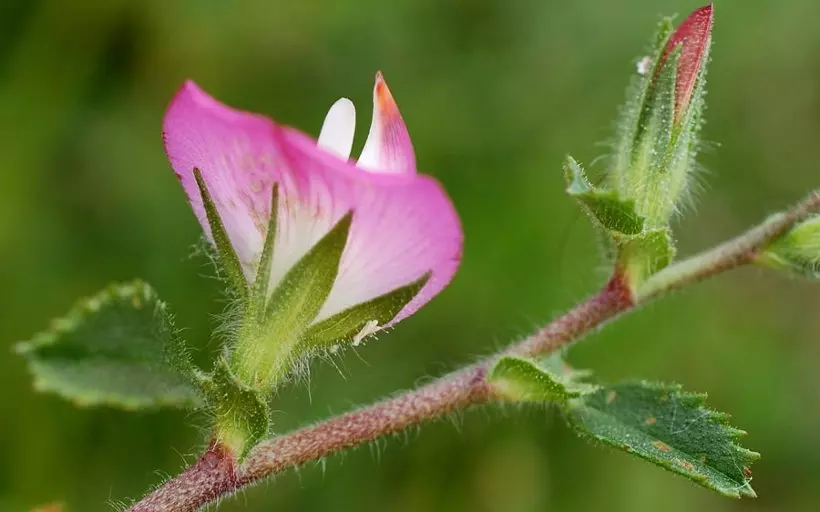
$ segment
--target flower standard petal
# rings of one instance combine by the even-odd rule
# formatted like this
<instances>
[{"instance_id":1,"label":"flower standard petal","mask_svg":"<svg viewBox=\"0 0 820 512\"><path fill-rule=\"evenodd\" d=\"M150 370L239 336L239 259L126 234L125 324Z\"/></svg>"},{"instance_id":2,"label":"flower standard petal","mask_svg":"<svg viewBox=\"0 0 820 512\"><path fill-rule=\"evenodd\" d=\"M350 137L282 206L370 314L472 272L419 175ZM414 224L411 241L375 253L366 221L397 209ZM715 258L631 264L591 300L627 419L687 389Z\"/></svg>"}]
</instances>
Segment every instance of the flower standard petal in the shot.
<instances>
[{"instance_id":1,"label":"flower standard petal","mask_svg":"<svg viewBox=\"0 0 820 512\"><path fill-rule=\"evenodd\" d=\"M397 105L380 71L376 76L376 82L374 87L373 114L369 134L358 162L359 166L369 171L389 173L416 173L416 165L414 153L408 132Z\"/></svg>"}]
</instances>

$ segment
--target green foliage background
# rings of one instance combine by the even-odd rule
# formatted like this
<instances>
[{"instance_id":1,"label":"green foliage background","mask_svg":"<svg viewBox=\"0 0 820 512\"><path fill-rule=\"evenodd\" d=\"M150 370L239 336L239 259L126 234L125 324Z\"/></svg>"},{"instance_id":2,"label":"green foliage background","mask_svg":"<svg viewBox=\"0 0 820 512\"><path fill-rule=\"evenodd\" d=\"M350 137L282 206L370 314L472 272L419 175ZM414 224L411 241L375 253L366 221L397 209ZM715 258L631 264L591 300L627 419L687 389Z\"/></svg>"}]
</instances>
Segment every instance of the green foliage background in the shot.
<instances>
[{"instance_id":1,"label":"green foliage background","mask_svg":"<svg viewBox=\"0 0 820 512\"><path fill-rule=\"evenodd\" d=\"M373 73L383 70L412 133L420 168L443 181L460 211L466 230L465 259L454 284L420 313L380 340L344 356L338 367L316 364L309 385L283 390L275 419L280 432L437 375L517 338L593 291L603 277L591 226L564 192L561 162L568 151L587 164L608 150L603 146L634 65L661 14L686 13L700 4L692 0L362 0L342 2L180 0L0 0L0 351L0 511L24 511L43 502L62 499L75 512L111 511L110 501L136 496L192 459L205 440L195 417L173 412L135 414L104 409L78 410L55 396L33 393L23 361L10 348L68 310L76 297L100 290L109 281L143 277L155 285L202 358L218 349L207 337L222 306L205 258L189 256L201 232L163 155L160 133L162 112L177 87L189 76L227 103L263 113L316 134L329 103L344 94L360 105L358 148L366 135ZM482 410L346 454L277 478L223 504L224 511L501 511L590 510L643 511L817 510L820 499L820 338L820 288L751 268L720 278L654 304L594 335L569 356L578 367L593 367L608 381L634 376L680 382L689 390L707 390L713 407L735 413L734 423L751 432L744 444L764 454L754 469L758 500L738 502L722 498L645 463L576 439L549 410ZM815 0L726 0L718 2L705 139L714 142L702 157L704 192L677 229L683 255L729 237L820 184L816 154L820 137L820 4Z\"/></svg>"}]
</instances>

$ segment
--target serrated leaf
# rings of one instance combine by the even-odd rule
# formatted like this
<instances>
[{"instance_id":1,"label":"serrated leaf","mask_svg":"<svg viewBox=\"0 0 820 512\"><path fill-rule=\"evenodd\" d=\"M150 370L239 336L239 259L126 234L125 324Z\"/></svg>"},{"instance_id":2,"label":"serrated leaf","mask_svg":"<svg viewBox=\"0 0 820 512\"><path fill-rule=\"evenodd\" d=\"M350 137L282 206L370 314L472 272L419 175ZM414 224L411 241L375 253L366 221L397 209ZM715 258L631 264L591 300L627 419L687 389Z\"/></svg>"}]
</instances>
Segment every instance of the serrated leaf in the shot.
<instances>
[{"instance_id":1,"label":"serrated leaf","mask_svg":"<svg viewBox=\"0 0 820 512\"><path fill-rule=\"evenodd\" d=\"M816 215L794 227L767 248L758 259L759 263L781 270L796 276L820 281L820 215Z\"/></svg>"},{"instance_id":2,"label":"serrated leaf","mask_svg":"<svg viewBox=\"0 0 820 512\"><path fill-rule=\"evenodd\" d=\"M502 356L493 366L488 375L488 381L495 395L505 400L520 402L542 402L553 401L563 403L572 398L576 398L595 391L598 387L581 381L587 374L583 372L574 371L564 363L559 356L552 356L539 362L532 359L515 356Z\"/></svg>"},{"instance_id":3,"label":"serrated leaf","mask_svg":"<svg viewBox=\"0 0 820 512\"><path fill-rule=\"evenodd\" d=\"M366 329L368 325L383 326L389 322L415 297L428 281L432 274L428 273L419 279L408 285L396 289L381 296L361 304L354 306L312 326L306 331L300 344L303 348L330 347L345 343L355 342Z\"/></svg>"},{"instance_id":4,"label":"serrated leaf","mask_svg":"<svg viewBox=\"0 0 820 512\"><path fill-rule=\"evenodd\" d=\"M617 191L596 189L589 181L579 163L571 157L567 157L565 164L565 171L568 183L567 193L580 202L591 217L607 230L630 235L640 234L643 230L644 219L636 213L634 201L627 199L622 199Z\"/></svg>"},{"instance_id":5,"label":"serrated leaf","mask_svg":"<svg viewBox=\"0 0 820 512\"><path fill-rule=\"evenodd\" d=\"M248 285L241 264L216 207L205 182L199 169L194 167L193 173L200 192L217 255L231 286L243 300L247 300L249 295Z\"/></svg>"},{"instance_id":6,"label":"serrated leaf","mask_svg":"<svg viewBox=\"0 0 820 512\"><path fill-rule=\"evenodd\" d=\"M730 497L756 497L749 483L751 478L750 466L760 455L741 447L736 442L743 432L727 425L727 416L704 407L705 395L683 392L680 386L643 382L626 382L609 387L604 387L595 392L570 401L565 409L570 425L580 434L640 457L671 471L683 475L699 484Z\"/></svg>"},{"instance_id":7,"label":"serrated leaf","mask_svg":"<svg viewBox=\"0 0 820 512\"><path fill-rule=\"evenodd\" d=\"M165 406L195 407L201 404L196 383L196 373L183 344L174 331L170 314L149 285L139 280L128 284L113 285L97 295L80 301L68 315L53 321L50 329L17 346L17 351L28 360L38 390L54 392L82 406L106 405L130 409Z\"/></svg>"},{"instance_id":8,"label":"serrated leaf","mask_svg":"<svg viewBox=\"0 0 820 512\"><path fill-rule=\"evenodd\" d=\"M207 404L214 417L215 433L220 443L230 448L240 461L247 455L248 451L268 435L271 422L270 413L264 396L259 392L240 382L234 375L225 359L221 357L215 365L213 374L203 381Z\"/></svg>"}]
</instances>

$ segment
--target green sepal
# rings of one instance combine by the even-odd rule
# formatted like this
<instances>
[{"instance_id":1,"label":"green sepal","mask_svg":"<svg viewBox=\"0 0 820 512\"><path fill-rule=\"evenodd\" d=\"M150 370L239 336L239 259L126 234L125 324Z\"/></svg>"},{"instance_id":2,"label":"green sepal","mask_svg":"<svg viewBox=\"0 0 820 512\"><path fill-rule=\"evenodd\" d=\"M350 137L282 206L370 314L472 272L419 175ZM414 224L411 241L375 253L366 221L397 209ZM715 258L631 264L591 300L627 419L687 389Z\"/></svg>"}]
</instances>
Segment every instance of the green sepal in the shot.
<instances>
[{"instance_id":1,"label":"green sepal","mask_svg":"<svg viewBox=\"0 0 820 512\"><path fill-rule=\"evenodd\" d=\"M259 316L265 311L267 299L277 227L278 203L278 183L274 183L272 187L271 198L271 207L265 239L252 290L249 309L252 317L258 321L260 320Z\"/></svg>"},{"instance_id":2,"label":"green sepal","mask_svg":"<svg viewBox=\"0 0 820 512\"><path fill-rule=\"evenodd\" d=\"M653 228L666 226L679 198L679 190L673 190L669 185L673 177L670 164L678 149L675 134L675 103L676 71L680 55L680 48L676 48L668 57L663 67L655 78L652 91L648 97L631 157L631 166L625 174L619 190L624 196L634 198L637 212L645 217L647 228Z\"/></svg>"},{"instance_id":3,"label":"green sepal","mask_svg":"<svg viewBox=\"0 0 820 512\"><path fill-rule=\"evenodd\" d=\"M667 42L674 29L673 19L666 17L660 21L651 46L648 50L646 58L652 63L651 69L646 69L644 73L635 74L628 91L626 104L620 110L613 166L609 175L611 188L624 191L627 180L626 174L633 168L633 153L645 126L646 105L651 96L655 78Z\"/></svg>"},{"instance_id":4,"label":"green sepal","mask_svg":"<svg viewBox=\"0 0 820 512\"><path fill-rule=\"evenodd\" d=\"M792 275L820 281L820 215L816 215L794 227L768 247L758 258L758 262L776 269L784 271Z\"/></svg>"},{"instance_id":5,"label":"green sepal","mask_svg":"<svg viewBox=\"0 0 820 512\"><path fill-rule=\"evenodd\" d=\"M216 440L221 444L228 447L237 458L241 462L250 450L269 435L271 424L270 412L264 396L259 392L242 383L232 372L225 358L218 358L212 374L203 380L202 387L205 393L208 408L213 417Z\"/></svg>"},{"instance_id":6,"label":"green sepal","mask_svg":"<svg viewBox=\"0 0 820 512\"><path fill-rule=\"evenodd\" d=\"M592 218L608 231L631 235L639 234L643 231L644 223L644 218L636 213L634 200L628 199L622 199L616 190L603 190L595 188L590 182L586 176L583 169L577 161L568 156L564 164L565 173L568 184L567 193L577 200Z\"/></svg>"},{"instance_id":7,"label":"green sepal","mask_svg":"<svg viewBox=\"0 0 820 512\"><path fill-rule=\"evenodd\" d=\"M646 229L666 228L671 217L681 209L680 204L684 200L699 147L699 134L705 102L704 98L706 67L705 63L699 67L694 91L684 110L676 113L676 99L677 77L682 50L680 43L666 56L668 41L673 31L671 20L664 18L655 38L651 52L634 80L620 117L614 155L608 174L608 187L620 193L620 198L634 198L636 212L644 218ZM708 62L708 48L702 60Z\"/></svg>"},{"instance_id":8,"label":"green sepal","mask_svg":"<svg viewBox=\"0 0 820 512\"><path fill-rule=\"evenodd\" d=\"M139 280L125 284L114 284L96 295L79 301L67 315L53 321L49 330L37 334L29 341L18 344L16 350L27 359L37 390L53 392L81 406L107 405L132 410L165 406L195 408L202 403L197 385L199 373L191 361L186 347L175 331L170 313L149 285Z\"/></svg>"},{"instance_id":9,"label":"green sepal","mask_svg":"<svg viewBox=\"0 0 820 512\"><path fill-rule=\"evenodd\" d=\"M327 299L337 276L342 255L347 242L353 214L352 210L341 218L285 275L268 300L264 317L260 322L247 322L243 327L231 360L234 369L243 381L256 388L273 389L289 372L300 341L305 331L318 314Z\"/></svg>"},{"instance_id":10,"label":"green sepal","mask_svg":"<svg viewBox=\"0 0 820 512\"><path fill-rule=\"evenodd\" d=\"M637 236L627 237L615 237L615 244L618 250L616 266L626 278L632 290L637 290L646 279L669 265L674 258L676 251L670 230L667 228L651 229Z\"/></svg>"},{"instance_id":11,"label":"green sepal","mask_svg":"<svg viewBox=\"0 0 820 512\"><path fill-rule=\"evenodd\" d=\"M349 308L311 326L305 333L299 343L301 348L305 349L320 348L331 348L345 344L358 344L359 336L366 333L366 328L372 324L374 328L387 324L417 295L430 279L432 273L428 272L417 280L409 284L398 288L376 298Z\"/></svg>"},{"instance_id":12,"label":"green sepal","mask_svg":"<svg viewBox=\"0 0 820 512\"><path fill-rule=\"evenodd\" d=\"M716 412L703 406L707 395L683 392L679 385L644 382L626 382L607 387L603 387L594 393L570 400L565 410L570 425L582 436L601 442L642 458L673 472L680 474L703 486L729 497L756 497L750 484L751 476L750 466L759 459L759 454L737 445L737 439L745 433L728 425L728 415Z\"/></svg>"},{"instance_id":13,"label":"green sepal","mask_svg":"<svg viewBox=\"0 0 820 512\"><path fill-rule=\"evenodd\" d=\"M294 331L300 332L317 315L330 292L338 272L342 254L347 242L353 214L352 210L339 220L328 233L323 236L288 272L274 291L268 303L265 316L277 324L283 322Z\"/></svg>"},{"instance_id":14,"label":"green sepal","mask_svg":"<svg viewBox=\"0 0 820 512\"><path fill-rule=\"evenodd\" d=\"M516 356L503 356L494 363L488 374L488 381L495 396L503 400L515 402L554 402L565 403L569 400L595 391L598 387L582 381L589 373L574 370L565 364L559 356L555 355L538 361L533 359Z\"/></svg>"},{"instance_id":15,"label":"green sepal","mask_svg":"<svg viewBox=\"0 0 820 512\"><path fill-rule=\"evenodd\" d=\"M650 170L655 172L662 171L673 137L673 129L675 114L675 98L677 70L681 52L680 48L675 48L667 58L661 70L654 77L651 91L647 96L636 137L632 156L633 168L646 166Z\"/></svg>"},{"instance_id":16,"label":"green sepal","mask_svg":"<svg viewBox=\"0 0 820 512\"><path fill-rule=\"evenodd\" d=\"M199 169L194 167L193 173L199 189L219 262L227 277L229 283L243 301L248 300L249 292L243 269L235 250L231 242L216 206L209 192L206 184Z\"/></svg>"}]
</instances>

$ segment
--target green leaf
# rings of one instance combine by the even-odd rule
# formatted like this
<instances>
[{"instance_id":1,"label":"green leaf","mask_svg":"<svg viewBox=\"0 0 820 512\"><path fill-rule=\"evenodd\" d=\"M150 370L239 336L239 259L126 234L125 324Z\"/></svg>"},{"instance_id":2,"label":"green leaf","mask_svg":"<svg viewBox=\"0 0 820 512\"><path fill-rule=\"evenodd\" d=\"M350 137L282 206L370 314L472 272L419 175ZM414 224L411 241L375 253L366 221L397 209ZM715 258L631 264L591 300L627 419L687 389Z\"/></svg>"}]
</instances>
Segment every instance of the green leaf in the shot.
<instances>
[{"instance_id":1,"label":"green leaf","mask_svg":"<svg viewBox=\"0 0 820 512\"><path fill-rule=\"evenodd\" d=\"M54 320L50 329L33 337L31 341L19 343L16 350L28 360L37 389L56 393L82 406L105 405L134 409L164 406L195 407L201 404L197 388L197 372L190 360L186 349L174 331L170 314L149 285L139 280L128 284L113 285L95 296L82 300L64 317Z\"/></svg>"},{"instance_id":2,"label":"green leaf","mask_svg":"<svg viewBox=\"0 0 820 512\"><path fill-rule=\"evenodd\" d=\"M767 248L758 259L759 263L781 270L796 276L820 281L820 215L816 215L797 225Z\"/></svg>"},{"instance_id":3,"label":"green leaf","mask_svg":"<svg viewBox=\"0 0 820 512\"><path fill-rule=\"evenodd\" d=\"M579 372L572 369L564 363L560 356L552 356L539 362L532 359L515 356L502 356L493 366L489 373L488 381L495 395L505 400L520 402L538 402L553 401L563 403L572 398L576 398L595 391L598 387L581 381L581 379L587 376L587 372Z\"/></svg>"},{"instance_id":4,"label":"green leaf","mask_svg":"<svg viewBox=\"0 0 820 512\"><path fill-rule=\"evenodd\" d=\"M213 374L203 382L207 403L214 418L215 434L220 443L229 447L241 462L250 450L268 435L271 423L269 408L262 394L240 382L232 372L225 358L220 358L216 363Z\"/></svg>"},{"instance_id":5,"label":"green leaf","mask_svg":"<svg viewBox=\"0 0 820 512\"><path fill-rule=\"evenodd\" d=\"M637 290L646 279L669 265L673 260L676 250L673 243L671 233L668 228L661 228L647 231L634 237L616 237L615 242L618 249L617 266L625 275L633 290Z\"/></svg>"},{"instance_id":6,"label":"green leaf","mask_svg":"<svg viewBox=\"0 0 820 512\"><path fill-rule=\"evenodd\" d=\"M740 447L735 441L745 433L727 425L728 416L703 407L706 395L683 392L680 386L645 382L624 382L569 401L566 411L570 425L580 434L640 457L671 471L683 475L701 485L729 497L756 497L749 483L751 476L750 465L759 459L759 454Z\"/></svg>"},{"instance_id":7,"label":"green leaf","mask_svg":"<svg viewBox=\"0 0 820 512\"><path fill-rule=\"evenodd\" d=\"M199 168L194 168L193 173L199 188L218 258L232 287L243 300L247 300L249 294L248 287L241 264L235 251L213 200L208 190Z\"/></svg>"},{"instance_id":8,"label":"green leaf","mask_svg":"<svg viewBox=\"0 0 820 512\"><path fill-rule=\"evenodd\" d=\"M356 344L361 334L366 332L367 327L372 324L374 328L387 324L415 297L428 281L432 274L428 273L409 285L398 288L379 297L347 309L310 327L305 333L299 345L305 348L324 347L331 347L344 343L351 343Z\"/></svg>"},{"instance_id":9,"label":"green leaf","mask_svg":"<svg viewBox=\"0 0 820 512\"><path fill-rule=\"evenodd\" d=\"M566 191L581 203L592 218L596 220L601 226L610 231L631 235L639 234L643 231L644 219L636 213L634 201L627 199L622 199L617 191L611 190L600 190L592 186L578 162L571 157L567 157L565 164L565 171L569 185Z\"/></svg>"}]
</instances>

